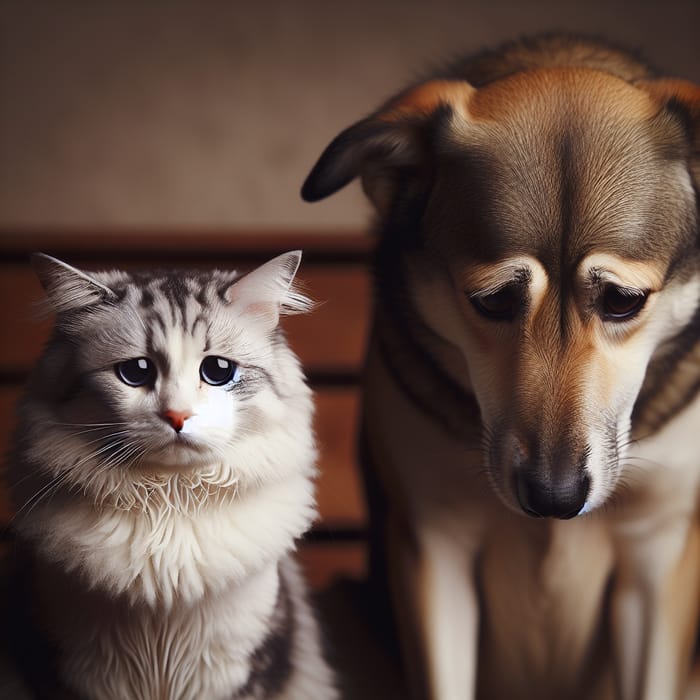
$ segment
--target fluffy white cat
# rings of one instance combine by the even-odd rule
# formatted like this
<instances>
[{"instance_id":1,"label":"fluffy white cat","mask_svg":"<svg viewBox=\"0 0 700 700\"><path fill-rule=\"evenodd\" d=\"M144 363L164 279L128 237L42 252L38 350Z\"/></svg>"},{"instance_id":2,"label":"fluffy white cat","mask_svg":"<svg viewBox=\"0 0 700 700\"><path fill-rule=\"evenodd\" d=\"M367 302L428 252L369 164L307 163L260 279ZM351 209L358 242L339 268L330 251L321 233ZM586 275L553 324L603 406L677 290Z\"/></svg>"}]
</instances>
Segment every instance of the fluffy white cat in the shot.
<instances>
[{"instance_id":1,"label":"fluffy white cat","mask_svg":"<svg viewBox=\"0 0 700 700\"><path fill-rule=\"evenodd\" d=\"M48 256L36 255L33 263L57 318L54 331L22 400L9 481L17 513L14 526L32 561L28 586L35 624L52 646L59 681L81 698L100 700L239 700L277 698L326 700L337 697L331 673L321 654L318 628L306 599L306 587L290 554L315 517L314 488L316 453L312 429L312 398L299 364L279 327L279 314L305 312L311 303L291 287L301 256L297 251L280 256L243 276L234 272L84 272Z\"/></svg>"}]
</instances>

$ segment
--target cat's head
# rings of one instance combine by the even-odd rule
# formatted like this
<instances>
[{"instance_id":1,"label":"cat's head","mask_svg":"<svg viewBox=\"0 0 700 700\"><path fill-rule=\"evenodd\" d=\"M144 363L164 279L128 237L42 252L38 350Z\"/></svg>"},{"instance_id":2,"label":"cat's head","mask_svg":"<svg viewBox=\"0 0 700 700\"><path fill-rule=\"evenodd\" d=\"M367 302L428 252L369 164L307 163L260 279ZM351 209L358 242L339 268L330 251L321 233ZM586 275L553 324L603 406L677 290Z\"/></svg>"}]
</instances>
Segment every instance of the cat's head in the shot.
<instances>
[{"instance_id":1,"label":"cat's head","mask_svg":"<svg viewBox=\"0 0 700 700\"><path fill-rule=\"evenodd\" d=\"M115 475L189 473L226 465L218 479L264 481L268 473L281 469L269 451L286 452L293 461L301 443L313 452L310 397L297 360L287 346L279 325L280 314L307 312L311 302L291 287L300 261L300 252L287 252L243 276L234 272L85 272L44 254L35 255L32 262L57 318L54 332L39 366L28 411L40 415L46 430L42 461L55 460L51 472L68 471L73 485L113 482Z\"/></svg>"}]
</instances>

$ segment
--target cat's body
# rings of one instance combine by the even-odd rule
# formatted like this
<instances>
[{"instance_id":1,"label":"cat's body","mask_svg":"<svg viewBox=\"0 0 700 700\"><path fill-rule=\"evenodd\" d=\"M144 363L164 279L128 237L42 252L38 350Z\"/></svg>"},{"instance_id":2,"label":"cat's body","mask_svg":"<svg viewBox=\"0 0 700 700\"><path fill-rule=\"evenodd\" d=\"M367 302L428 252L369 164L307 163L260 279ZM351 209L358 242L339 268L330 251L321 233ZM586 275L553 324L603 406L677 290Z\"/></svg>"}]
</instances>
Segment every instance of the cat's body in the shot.
<instances>
[{"instance_id":1,"label":"cat's body","mask_svg":"<svg viewBox=\"0 0 700 700\"><path fill-rule=\"evenodd\" d=\"M230 273L128 275L120 272L87 275L43 256L35 267L57 313L57 326L20 405L20 421L9 481L17 510L15 529L33 553L31 593L38 625L56 651L56 667L63 683L84 699L245 700L263 698L334 699L331 674L321 656L318 630L306 600L304 583L290 555L296 538L305 532L315 515L313 488L316 453L311 426L313 402L297 360L278 328L279 313L304 311L308 301L289 290L300 256L288 253L243 277Z\"/></svg>"}]
</instances>

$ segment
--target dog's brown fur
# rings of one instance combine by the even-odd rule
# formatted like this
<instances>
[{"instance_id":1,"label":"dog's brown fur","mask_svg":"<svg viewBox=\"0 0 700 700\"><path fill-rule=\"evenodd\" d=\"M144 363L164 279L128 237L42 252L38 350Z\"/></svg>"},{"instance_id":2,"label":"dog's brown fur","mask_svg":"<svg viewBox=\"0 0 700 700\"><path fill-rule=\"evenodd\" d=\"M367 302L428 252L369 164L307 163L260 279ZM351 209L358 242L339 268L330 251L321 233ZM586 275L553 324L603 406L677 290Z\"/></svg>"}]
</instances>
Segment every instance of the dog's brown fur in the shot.
<instances>
[{"instance_id":1,"label":"dog's brown fur","mask_svg":"<svg viewBox=\"0 0 700 700\"><path fill-rule=\"evenodd\" d=\"M700 174L700 88L680 80L659 78L632 56L596 42L558 35L516 42L469 59L399 94L375 113L346 130L326 149L303 187L306 200L325 198L357 176L379 215L376 316L367 366L364 412L365 451L377 542L375 564L385 562L416 696L455 700L474 698L670 700L686 692L700 601L698 491L700 479L700 266L697 193Z\"/></svg>"}]
</instances>

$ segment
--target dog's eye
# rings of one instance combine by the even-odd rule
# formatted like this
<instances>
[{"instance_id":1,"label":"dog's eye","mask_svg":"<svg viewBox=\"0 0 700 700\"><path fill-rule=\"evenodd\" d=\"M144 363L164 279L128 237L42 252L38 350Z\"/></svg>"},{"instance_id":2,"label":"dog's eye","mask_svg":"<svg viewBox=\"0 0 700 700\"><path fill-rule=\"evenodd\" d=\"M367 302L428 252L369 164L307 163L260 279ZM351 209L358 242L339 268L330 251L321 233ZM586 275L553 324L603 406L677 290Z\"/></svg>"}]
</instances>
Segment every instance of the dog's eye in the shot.
<instances>
[{"instance_id":1,"label":"dog's eye","mask_svg":"<svg viewBox=\"0 0 700 700\"><path fill-rule=\"evenodd\" d=\"M516 288L512 286L506 286L493 293L470 297L470 300L475 309L483 316L491 320L506 321L510 321L517 315L520 305L520 299Z\"/></svg>"},{"instance_id":2,"label":"dog's eye","mask_svg":"<svg viewBox=\"0 0 700 700\"><path fill-rule=\"evenodd\" d=\"M646 303L648 296L648 292L641 291L617 286L612 284L607 284L604 289L602 299L602 305L603 315L606 320L620 321L629 319L639 313Z\"/></svg>"}]
</instances>

